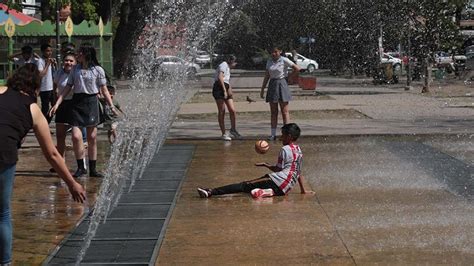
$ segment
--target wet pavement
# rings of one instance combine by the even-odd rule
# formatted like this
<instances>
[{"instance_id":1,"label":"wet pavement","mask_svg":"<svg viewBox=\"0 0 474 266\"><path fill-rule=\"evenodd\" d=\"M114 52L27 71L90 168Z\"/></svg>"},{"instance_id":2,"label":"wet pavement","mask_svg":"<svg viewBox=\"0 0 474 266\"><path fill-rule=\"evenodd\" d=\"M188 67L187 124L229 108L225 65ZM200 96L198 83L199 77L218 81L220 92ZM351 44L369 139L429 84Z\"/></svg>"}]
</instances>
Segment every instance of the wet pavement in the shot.
<instances>
[{"instance_id":1,"label":"wet pavement","mask_svg":"<svg viewBox=\"0 0 474 266\"><path fill-rule=\"evenodd\" d=\"M273 142L270 152L262 156L253 152L253 141L234 141L230 144L211 141L191 141L197 144L197 149L179 200L168 228L156 265L181 265L238 264L267 265L284 263L289 265L302 264L344 265L387 264L399 264L410 265L427 264L468 265L474 260L474 246L471 240L474 235L472 164L474 152L469 136L427 136L423 137L391 136L365 136L353 137L335 136L331 137L304 137L299 141L304 153L304 173L308 187L316 192L316 196L300 195L297 186L288 196L254 200L249 195L240 194L203 199L199 198L195 190L197 186L213 187L258 177L267 172L252 165L259 161L275 162L279 145ZM470 174L464 182L470 191L470 195L458 193L452 186L458 176L448 174L452 172L466 173Z\"/></svg>"},{"instance_id":2,"label":"wet pavement","mask_svg":"<svg viewBox=\"0 0 474 266\"><path fill-rule=\"evenodd\" d=\"M12 204L13 216L14 239L13 248L13 259L14 265L39 265L63 238L67 234L71 231L89 206L93 204L97 192L100 185L101 179L85 177L78 179L87 190L88 202L83 205L76 203L72 200L65 184L56 174L48 172L51 167L43 156L39 147L32 134L29 134L20 154L15 179ZM102 168L108 154L108 144L103 133L100 137L98 152L98 168ZM76 164L72 150L68 149L66 153L66 161L71 170L75 170Z\"/></svg>"},{"instance_id":3,"label":"wet pavement","mask_svg":"<svg viewBox=\"0 0 474 266\"><path fill-rule=\"evenodd\" d=\"M305 155L304 170L307 186L316 192L316 196L300 195L297 187L289 196L255 200L245 194L207 199L198 198L195 188L199 186L217 186L261 176L267 172L252 165L263 160L272 163L276 160L279 144L275 141L266 155L257 155L252 146L256 139L265 137L269 130L268 106L260 100L249 104L243 97L255 93L255 82L262 82L260 77L250 81L244 77L237 81L237 111L249 113L237 122L244 139L228 142L220 141L217 121L212 120L216 108L206 86L198 91L190 91L189 102L183 105L169 134L167 143L196 144L196 150L160 250L157 265L258 264L282 264L281 258L285 255L285 264L448 264L469 265L474 259L473 233L474 227L472 196L474 152L472 141L474 136L472 98L462 85L451 94L438 87L428 96L405 90L402 86L340 85L331 80L317 90L317 94L292 88L298 96L290 105L295 112L294 121L302 127L303 135L300 141ZM49 167L41 155L34 138L29 137L21 152L13 199L14 237L14 264L40 264L75 225L83 213L83 206L72 202L58 178L48 172ZM86 185L91 206L101 179L86 178L81 181ZM109 153L103 131L100 136L99 161L105 162ZM128 90L119 90L117 97L120 103L126 103ZM70 150L67 155L68 166L74 170L73 154ZM182 119L186 115L192 115L191 119Z\"/></svg>"}]
</instances>

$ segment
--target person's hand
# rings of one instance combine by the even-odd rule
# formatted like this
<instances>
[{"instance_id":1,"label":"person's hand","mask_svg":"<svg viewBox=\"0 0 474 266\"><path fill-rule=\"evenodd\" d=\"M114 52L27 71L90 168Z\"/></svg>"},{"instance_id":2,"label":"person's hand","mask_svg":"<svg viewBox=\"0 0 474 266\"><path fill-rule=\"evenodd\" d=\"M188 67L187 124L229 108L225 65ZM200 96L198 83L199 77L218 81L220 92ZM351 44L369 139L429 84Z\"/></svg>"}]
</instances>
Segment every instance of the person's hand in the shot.
<instances>
[{"instance_id":1,"label":"person's hand","mask_svg":"<svg viewBox=\"0 0 474 266\"><path fill-rule=\"evenodd\" d=\"M264 96L264 90L262 87L260 94L260 98L262 98L263 100Z\"/></svg>"},{"instance_id":2,"label":"person's hand","mask_svg":"<svg viewBox=\"0 0 474 266\"><path fill-rule=\"evenodd\" d=\"M86 192L82 185L77 182L73 181L75 182L69 186L69 191L73 198L75 202L83 203L86 199Z\"/></svg>"},{"instance_id":3,"label":"person's hand","mask_svg":"<svg viewBox=\"0 0 474 266\"><path fill-rule=\"evenodd\" d=\"M264 162L259 162L261 163L255 163L255 166L260 167L268 167L268 163Z\"/></svg>"},{"instance_id":4,"label":"person's hand","mask_svg":"<svg viewBox=\"0 0 474 266\"><path fill-rule=\"evenodd\" d=\"M56 59L54 58L50 58L48 59L51 65L55 66L57 63Z\"/></svg>"},{"instance_id":5,"label":"person's hand","mask_svg":"<svg viewBox=\"0 0 474 266\"><path fill-rule=\"evenodd\" d=\"M119 116L119 112L115 106L113 106L110 108L112 112L114 115L115 116Z\"/></svg>"},{"instance_id":6,"label":"person's hand","mask_svg":"<svg viewBox=\"0 0 474 266\"><path fill-rule=\"evenodd\" d=\"M58 108L57 104L56 106L55 104L49 111L48 113L49 117L53 117L55 114Z\"/></svg>"},{"instance_id":7,"label":"person's hand","mask_svg":"<svg viewBox=\"0 0 474 266\"><path fill-rule=\"evenodd\" d=\"M228 93L226 92L224 92L224 98L225 100L228 99Z\"/></svg>"}]
</instances>

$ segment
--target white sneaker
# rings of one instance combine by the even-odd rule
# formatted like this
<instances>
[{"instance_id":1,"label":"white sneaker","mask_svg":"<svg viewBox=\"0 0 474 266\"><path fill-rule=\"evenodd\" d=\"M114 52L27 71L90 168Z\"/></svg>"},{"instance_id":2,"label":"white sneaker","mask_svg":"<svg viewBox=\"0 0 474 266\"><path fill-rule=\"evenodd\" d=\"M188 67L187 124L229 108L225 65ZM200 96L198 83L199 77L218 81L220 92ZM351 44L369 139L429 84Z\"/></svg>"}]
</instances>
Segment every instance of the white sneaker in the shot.
<instances>
[{"instance_id":1,"label":"white sneaker","mask_svg":"<svg viewBox=\"0 0 474 266\"><path fill-rule=\"evenodd\" d=\"M198 187L197 190L198 193L201 198L207 198L211 197L211 193L210 189Z\"/></svg>"},{"instance_id":2,"label":"white sneaker","mask_svg":"<svg viewBox=\"0 0 474 266\"><path fill-rule=\"evenodd\" d=\"M221 138L221 139L226 141L230 141L233 139L228 135L230 134L226 133L222 135Z\"/></svg>"},{"instance_id":3,"label":"white sneaker","mask_svg":"<svg viewBox=\"0 0 474 266\"><path fill-rule=\"evenodd\" d=\"M230 129L230 133L234 139L240 139L242 137L239 133L239 132L234 129Z\"/></svg>"},{"instance_id":4,"label":"white sneaker","mask_svg":"<svg viewBox=\"0 0 474 266\"><path fill-rule=\"evenodd\" d=\"M251 192L252 197L256 199L259 198L268 197L272 197L274 194L273 190L271 188L267 189L263 189L257 188L255 190L254 188Z\"/></svg>"},{"instance_id":5,"label":"white sneaker","mask_svg":"<svg viewBox=\"0 0 474 266\"><path fill-rule=\"evenodd\" d=\"M270 141L275 141L276 140L276 136L272 135L268 137L267 140Z\"/></svg>"}]
</instances>

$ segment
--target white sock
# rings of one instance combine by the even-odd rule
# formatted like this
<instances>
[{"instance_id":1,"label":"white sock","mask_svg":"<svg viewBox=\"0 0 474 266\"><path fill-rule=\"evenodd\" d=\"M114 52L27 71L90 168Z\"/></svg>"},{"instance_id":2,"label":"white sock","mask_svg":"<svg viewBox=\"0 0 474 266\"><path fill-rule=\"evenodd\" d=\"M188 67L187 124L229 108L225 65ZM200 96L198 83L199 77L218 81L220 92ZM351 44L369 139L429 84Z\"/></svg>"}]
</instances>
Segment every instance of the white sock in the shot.
<instances>
[{"instance_id":1,"label":"white sock","mask_svg":"<svg viewBox=\"0 0 474 266\"><path fill-rule=\"evenodd\" d=\"M271 128L271 136L276 136L276 128Z\"/></svg>"}]
</instances>

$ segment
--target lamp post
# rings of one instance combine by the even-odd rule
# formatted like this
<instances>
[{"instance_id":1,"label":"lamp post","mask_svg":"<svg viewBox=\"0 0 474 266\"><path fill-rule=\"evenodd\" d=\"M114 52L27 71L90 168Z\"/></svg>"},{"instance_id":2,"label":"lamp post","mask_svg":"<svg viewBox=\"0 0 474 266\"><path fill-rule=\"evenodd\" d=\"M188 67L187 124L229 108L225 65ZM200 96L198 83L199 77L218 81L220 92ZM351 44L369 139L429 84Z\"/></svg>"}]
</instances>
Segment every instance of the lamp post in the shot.
<instances>
[{"instance_id":1,"label":"lamp post","mask_svg":"<svg viewBox=\"0 0 474 266\"><path fill-rule=\"evenodd\" d=\"M411 19L410 0L406 0L405 3L406 3L408 20L407 40L407 66L407 81L405 90L410 90L411 88L411 72L412 70L411 61Z\"/></svg>"},{"instance_id":2,"label":"lamp post","mask_svg":"<svg viewBox=\"0 0 474 266\"><path fill-rule=\"evenodd\" d=\"M56 0L56 7L55 5L56 11L56 58L58 65L60 62L61 58L60 51L61 47L60 40L60 0Z\"/></svg>"}]
</instances>

